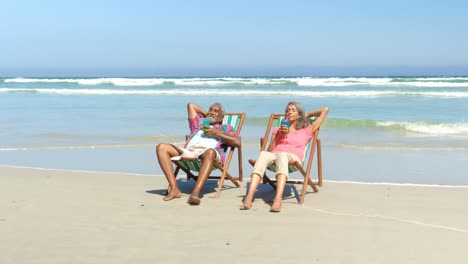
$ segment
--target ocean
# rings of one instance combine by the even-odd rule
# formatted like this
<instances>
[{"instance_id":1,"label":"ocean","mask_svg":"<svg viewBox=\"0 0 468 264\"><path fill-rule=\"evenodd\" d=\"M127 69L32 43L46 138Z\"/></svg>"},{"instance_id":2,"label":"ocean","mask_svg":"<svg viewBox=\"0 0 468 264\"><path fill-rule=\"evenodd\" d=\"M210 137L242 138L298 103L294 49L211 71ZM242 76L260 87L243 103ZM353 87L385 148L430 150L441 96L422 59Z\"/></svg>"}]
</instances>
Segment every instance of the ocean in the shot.
<instances>
[{"instance_id":1,"label":"ocean","mask_svg":"<svg viewBox=\"0 0 468 264\"><path fill-rule=\"evenodd\" d=\"M153 150L160 141L182 144L188 131L186 109L187 102L193 102L207 109L212 102L221 102L228 112L247 112L247 117L242 131L244 176L249 178L251 167L246 160L258 155L259 137L263 136L270 113L282 113L288 101L299 101L308 111L328 105L330 112L320 131L323 156L323 174L325 180L373 183L390 183L468 186L468 77L428 77L314 77L156 78L0 78L0 165L95 171L107 171L153 175L162 175Z\"/></svg>"}]
</instances>

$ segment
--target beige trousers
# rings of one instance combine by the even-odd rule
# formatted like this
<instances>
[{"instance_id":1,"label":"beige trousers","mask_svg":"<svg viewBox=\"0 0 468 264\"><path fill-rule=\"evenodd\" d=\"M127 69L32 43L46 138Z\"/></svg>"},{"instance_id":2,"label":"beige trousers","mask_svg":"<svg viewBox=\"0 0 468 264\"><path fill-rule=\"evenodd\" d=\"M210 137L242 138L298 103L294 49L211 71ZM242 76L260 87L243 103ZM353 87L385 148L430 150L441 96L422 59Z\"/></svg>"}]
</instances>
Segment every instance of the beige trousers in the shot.
<instances>
[{"instance_id":1,"label":"beige trousers","mask_svg":"<svg viewBox=\"0 0 468 264\"><path fill-rule=\"evenodd\" d=\"M256 162L253 169L252 174L257 174L262 178L265 173L267 167L275 162L277 168L276 173L276 177L278 174L282 174L289 178L288 165L289 161L300 161L298 157L294 154L285 152L274 153L266 151L261 151L259 155L256 160Z\"/></svg>"}]
</instances>

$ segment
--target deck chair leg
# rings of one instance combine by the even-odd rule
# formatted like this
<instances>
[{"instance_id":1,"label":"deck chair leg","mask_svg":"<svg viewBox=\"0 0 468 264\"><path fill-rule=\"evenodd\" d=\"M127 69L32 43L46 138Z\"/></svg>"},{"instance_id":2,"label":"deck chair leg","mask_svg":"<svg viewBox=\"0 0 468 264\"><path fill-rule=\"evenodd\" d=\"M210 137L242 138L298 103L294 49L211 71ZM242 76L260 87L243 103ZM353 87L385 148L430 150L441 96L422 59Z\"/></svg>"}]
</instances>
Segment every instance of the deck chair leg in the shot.
<instances>
[{"instance_id":1,"label":"deck chair leg","mask_svg":"<svg viewBox=\"0 0 468 264\"><path fill-rule=\"evenodd\" d=\"M224 182L227 172L224 172L219 181L218 184L217 190L215 196L212 198L219 198ZM238 188L239 186L239 184L238 183L233 181L236 185Z\"/></svg>"},{"instance_id":2,"label":"deck chair leg","mask_svg":"<svg viewBox=\"0 0 468 264\"><path fill-rule=\"evenodd\" d=\"M230 156L228 156L228 158L224 166L224 170L219 164L216 165L220 171L223 171L223 173L220 179L222 179L223 182L226 176L227 176L229 180L231 180L232 183L236 185L236 187L240 187L239 180L239 178L236 179L232 176L230 174L227 170L228 169L232 159L232 155Z\"/></svg>"},{"instance_id":3,"label":"deck chair leg","mask_svg":"<svg viewBox=\"0 0 468 264\"><path fill-rule=\"evenodd\" d=\"M240 145L237 150L238 154L238 162L239 174L238 178L241 183L243 180L243 171L242 154L242 148Z\"/></svg>"},{"instance_id":4,"label":"deck chair leg","mask_svg":"<svg viewBox=\"0 0 468 264\"><path fill-rule=\"evenodd\" d=\"M303 184L302 190L301 191L301 195L299 204L303 204L304 202L307 189L308 185L310 185L315 192L317 192L319 191L317 187L316 188L316 184L312 182L312 181L309 177L305 177Z\"/></svg>"},{"instance_id":5,"label":"deck chair leg","mask_svg":"<svg viewBox=\"0 0 468 264\"><path fill-rule=\"evenodd\" d=\"M320 139L317 139L317 158L318 176L318 184L321 188L323 184L322 173L322 161L321 148L321 144Z\"/></svg>"},{"instance_id":6,"label":"deck chair leg","mask_svg":"<svg viewBox=\"0 0 468 264\"><path fill-rule=\"evenodd\" d=\"M221 176L219 180L217 189L216 194L213 198L219 198L224 182L225 178L227 177L233 182L236 187L240 187L240 186L239 182L230 175L229 172L225 171L222 176Z\"/></svg>"},{"instance_id":7,"label":"deck chair leg","mask_svg":"<svg viewBox=\"0 0 468 264\"><path fill-rule=\"evenodd\" d=\"M305 177L301 193L300 201L299 204L303 204L305 199L305 196L308 184L308 177Z\"/></svg>"},{"instance_id":8,"label":"deck chair leg","mask_svg":"<svg viewBox=\"0 0 468 264\"><path fill-rule=\"evenodd\" d=\"M224 179L225 175L223 173L223 175L219 181L216 193L214 198L219 198L221 192L222 186L223 188Z\"/></svg>"},{"instance_id":9,"label":"deck chair leg","mask_svg":"<svg viewBox=\"0 0 468 264\"><path fill-rule=\"evenodd\" d=\"M319 189L317 188L317 184L315 183L309 178L308 183L312 188L314 191L315 192L319 192Z\"/></svg>"},{"instance_id":10,"label":"deck chair leg","mask_svg":"<svg viewBox=\"0 0 468 264\"><path fill-rule=\"evenodd\" d=\"M219 178L219 180L217 190L215 196L210 198L219 198L224 182L225 178L228 177L228 178L236 187L240 187L239 181L230 175L230 174L227 169L227 167L228 169L232 159L232 155L229 155L227 160L225 164L224 163L224 168L219 163L215 161L214 166L215 166L221 171L223 171L222 175Z\"/></svg>"}]
</instances>

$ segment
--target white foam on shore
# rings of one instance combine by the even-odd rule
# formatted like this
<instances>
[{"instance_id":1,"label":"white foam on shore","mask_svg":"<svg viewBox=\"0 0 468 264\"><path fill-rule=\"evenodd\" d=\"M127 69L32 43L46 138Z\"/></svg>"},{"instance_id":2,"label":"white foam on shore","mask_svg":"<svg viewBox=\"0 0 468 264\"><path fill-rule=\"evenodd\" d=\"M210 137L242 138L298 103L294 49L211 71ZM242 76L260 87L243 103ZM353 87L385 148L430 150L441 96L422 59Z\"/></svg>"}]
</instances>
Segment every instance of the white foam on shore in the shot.
<instances>
[{"instance_id":1,"label":"white foam on shore","mask_svg":"<svg viewBox=\"0 0 468 264\"><path fill-rule=\"evenodd\" d=\"M108 84L118 86L155 86L171 84L181 86L186 85L190 86L195 85L275 85L294 84L298 86L324 87L349 86L396 86L419 87L468 87L468 78L464 77L439 77L417 78L400 78L378 77L331 77L327 78L315 77L297 77L289 78L285 77L271 78L254 77L250 78L234 77L223 77L201 78L193 77L195 78L62 78L11 78L3 80L6 83L76 83L80 85L93 85Z\"/></svg>"},{"instance_id":2,"label":"white foam on shore","mask_svg":"<svg viewBox=\"0 0 468 264\"><path fill-rule=\"evenodd\" d=\"M434 136L443 135L459 135L468 134L468 125L466 122L452 123L440 123L418 122L407 122L385 121L378 121L376 126L389 127L393 127L405 130L412 132L430 135L436 135Z\"/></svg>"},{"instance_id":3,"label":"white foam on shore","mask_svg":"<svg viewBox=\"0 0 468 264\"><path fill-rule=\"evenodd\" d=\"M140 90L136 89L88 89L48 88L0 88L0 93L21 92L29 92L49 94L74 95L191 95L195 96L200 95L213 95L236 96L242 95L249 96L295 96L318 97L377 97L400 96L415 96L447 98L468 98L468 92L464 92L445 91L441 92L421 91L401 91L395 90L387 91L369 90L365 91L361 90L345 91L314 91L288 90L265 90L259 89L255 90L245 89L237 89L233 90L225 89L195 89L191 88L187 89L144 89Z\"/></svg>"}]
</instances>

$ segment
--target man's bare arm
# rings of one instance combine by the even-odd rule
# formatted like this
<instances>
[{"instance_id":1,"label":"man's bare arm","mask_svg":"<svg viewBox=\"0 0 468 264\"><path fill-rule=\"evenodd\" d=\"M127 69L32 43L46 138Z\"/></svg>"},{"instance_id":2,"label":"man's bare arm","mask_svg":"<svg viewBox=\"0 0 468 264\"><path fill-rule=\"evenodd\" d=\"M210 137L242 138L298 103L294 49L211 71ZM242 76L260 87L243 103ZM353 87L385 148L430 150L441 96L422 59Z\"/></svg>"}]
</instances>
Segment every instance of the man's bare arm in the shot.
<instances>
[{"instance_id":1,"label":"man's bare arm","mask_svg":"<svg viewBox=\"0 0 468 264\"><path fill-rule=\"evenodd\" d=\"M203 114L201 115L206 116L207 112L199 106L191 102L187 104L187 106L188 118L191 119L195 118L198 114Z\"/></svg>"}]
</instances>

